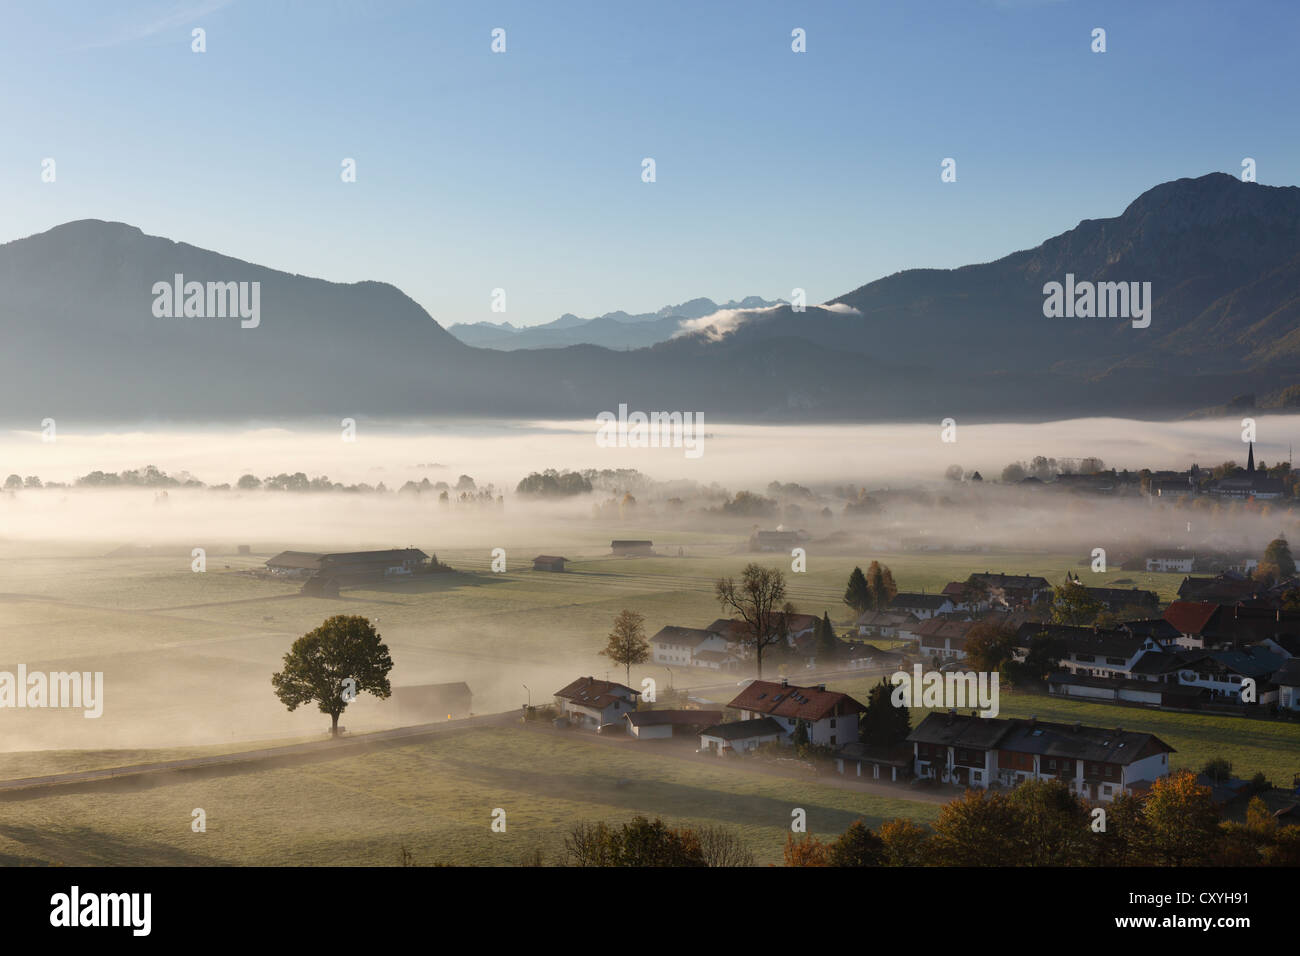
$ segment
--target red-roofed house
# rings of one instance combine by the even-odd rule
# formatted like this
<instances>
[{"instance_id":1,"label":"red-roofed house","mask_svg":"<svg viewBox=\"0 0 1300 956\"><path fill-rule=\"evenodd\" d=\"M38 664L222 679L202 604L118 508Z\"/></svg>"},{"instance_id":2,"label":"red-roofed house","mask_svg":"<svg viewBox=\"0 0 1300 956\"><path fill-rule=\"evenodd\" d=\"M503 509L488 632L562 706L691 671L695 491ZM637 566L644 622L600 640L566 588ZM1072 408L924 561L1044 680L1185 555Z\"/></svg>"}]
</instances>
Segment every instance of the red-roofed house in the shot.
<instances>
[{"instance_id":1,"label":"red-roofed house","mask_svg":"<svg viewBox=\"0 0 1300 956\"><path fill-rule=\"evenodd\" d=\"M836 746L858 740L858 714L866 710L863 705L846 694L827 691L824 684L813 687L801 687L784 681L753 681L727 707L741 711L742 721L771 716L788 736L792 736L799 725L804 724L810 744Z\"/></svg>"},{"instance_id":2,"label":"red-roofed house","mask_svg":"<svg viewBox=\"0 0 1300 956\"><path fill-rule=\"evenodd\" d=\"M1176 643L1187 648L1205 648L1205 633L1219 609L1219 605L1214 602L1173 601L1165 611L1163 616L1166 621L1178 630L1180 635Z\"/></svg>"}]
</instances>

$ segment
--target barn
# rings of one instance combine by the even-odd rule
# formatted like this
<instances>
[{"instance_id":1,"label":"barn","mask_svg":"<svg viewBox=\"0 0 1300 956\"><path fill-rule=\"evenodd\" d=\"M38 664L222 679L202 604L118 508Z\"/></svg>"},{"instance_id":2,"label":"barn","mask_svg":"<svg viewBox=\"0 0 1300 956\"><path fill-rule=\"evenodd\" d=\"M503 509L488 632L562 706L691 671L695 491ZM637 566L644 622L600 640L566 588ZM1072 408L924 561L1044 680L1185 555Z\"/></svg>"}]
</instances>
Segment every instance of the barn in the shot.
<instances>
[{"instance_id":1,"label":"barn","mask_svg":"<svg viewBox=\"0 0 1300 956\"><path fill-rule=\"evenodd\" d=\"M565 564L569 559L564 557L548 555L539 555L533 559L533 570L544 571L561 572L565 572Z\"/></svg>"}]
</instances>

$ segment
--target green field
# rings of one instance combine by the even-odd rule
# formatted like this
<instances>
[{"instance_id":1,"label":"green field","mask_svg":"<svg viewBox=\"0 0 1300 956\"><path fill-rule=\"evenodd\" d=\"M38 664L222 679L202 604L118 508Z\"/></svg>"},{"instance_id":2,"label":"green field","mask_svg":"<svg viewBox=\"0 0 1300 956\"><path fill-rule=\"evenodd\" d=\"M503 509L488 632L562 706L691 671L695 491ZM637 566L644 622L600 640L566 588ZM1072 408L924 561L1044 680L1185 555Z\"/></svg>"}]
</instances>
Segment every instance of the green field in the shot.
<instances>
[{"instance_id":1,"label":"green field","mask_svg":"<svg viewBox=\"0 0 1300 956\"><path fill-rule=\"evenodd\" d=\"M417 864L514 865L536 848L552 863L572 823L581 820L620 823L640 813L679 825L720 824L739 832L760 863L778 863L794 807L806 810L809 832L825 838L840 834L856 818L874 825L897 816L931 821L936 805L867 794L815 782L746 772L716 757L673 758L651 743L608 744L570 735L505 728L477 729L304 766L260 770L201 780L184 778L140 792L74 794L0 803L0 862L10 864L113 865L395 865L405 845ZM207 833L191 832L193 809L206 811ZM506 810L506 833L491 832L492 811Z\"/></svg>"}]
</instances>

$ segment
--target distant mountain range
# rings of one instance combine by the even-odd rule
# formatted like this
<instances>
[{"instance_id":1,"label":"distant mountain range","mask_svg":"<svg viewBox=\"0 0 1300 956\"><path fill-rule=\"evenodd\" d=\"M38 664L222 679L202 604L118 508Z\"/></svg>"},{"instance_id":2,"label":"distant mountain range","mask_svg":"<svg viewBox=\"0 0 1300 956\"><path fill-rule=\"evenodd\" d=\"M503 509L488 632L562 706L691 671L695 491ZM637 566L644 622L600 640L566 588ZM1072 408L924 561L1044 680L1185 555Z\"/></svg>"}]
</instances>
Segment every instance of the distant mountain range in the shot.
<instances>
[{"instance_id":1,"label":"distant mountain range","mask_svg":"<svg viewBox=\"0 0 1300 956\"><path fill-rule=\"evenodd\" d=\"M160 419L202 421L299 416L486 416L590 418L625 401L631 409L700 411L713 420L838 421L1040 420L1077 414L1176 417L1215 406L1294 403L1300 381L1300 189L1243 183L1223 173L1161 184L1142 194L1114 219L1087 220L1035 248L954 270L912 269L861 286L822 306L798 312L787 306L723 313L711 327L622 352L585 344L543 349L532 343L482 349L462 343L396 287L375 282L340 284L278 271L111 223L83 219L0 247L0 419L32 425L43 417L114 422ZM1151 326L1137 330L1128 319L1045 318L1043 287L1068 275L1085 282L1151 282ZM191 311L210 311L208 283L261 283L257 327L242 327L239 318L160 317L160 287L172 306L174 276L203 285ZM717 304L695 299L667 315L560 319L542 329L594 334L591 329L655 327ZM234 288L217 287L217 306Z\"/></svg>"},{"instance_id":2,"label":"distant mountain range","mask_svg":"<svg viewBox=\"0 0 1300 956\"><path fill-rule=\"evenodd\" d=\"M755 310L785 304L784 300L765 300L755 295L719 304L708 298L697 298L681 304L666 306L654 313L630 314L620 310L589 319L567 313L551 322L534 326L517 327L508 322L457 323L448 327L448 331L467 345L505 350L564 347L570 345L590 344L612 349L642 348L666 341L682 330L682 322L705 318L723 310Z\"/></svg>"}]
</instances>

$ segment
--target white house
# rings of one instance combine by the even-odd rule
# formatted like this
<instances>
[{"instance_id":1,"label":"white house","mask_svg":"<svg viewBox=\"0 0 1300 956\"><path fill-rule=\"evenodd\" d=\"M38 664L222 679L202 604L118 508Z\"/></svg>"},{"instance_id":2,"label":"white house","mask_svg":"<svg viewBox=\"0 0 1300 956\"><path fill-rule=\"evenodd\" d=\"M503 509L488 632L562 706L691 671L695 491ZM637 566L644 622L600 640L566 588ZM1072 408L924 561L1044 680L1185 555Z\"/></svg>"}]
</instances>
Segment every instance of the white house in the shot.
<instances>
[{"instance_id":1,"label":"white house","mask_svg":"<svg viewBox=\"0 0 1300 956\"><path fill-rule=\"evenodd\" d=\"M947 713L930 713L907 738L914 747L916 776L934 778L950 783L986 789L993 782L1009 788L1027 780L1061 780L1068 784L1071 791L1094 803L1109 803L1121 793L1137 793L1146 790L1154 780L1169 774L1168 755L1175 750L1149 733L1020 719L985 718Z\"/></svg>"},{"instance_id":2,"label":"white house","mask_svg":"<svg viewBox=\"0 0 1300 956\"><path fill-rule=\"evenodd\" d=\"M1300 711L1300 658L1291 658L1273 676L1272 681L1278 686L1278 704L1280 708L1295 711Z\"/></svg>"},{"instance_id":3,"label":"white house","mask_svg":"<svg viewBox=\"0 0 1300 956\"><path fill-rule=\"evenodd\" d=\"M715 710L666 710L645 710L626 713L624 719L629 734L640 739L663 739L682 734L698 734L702 728L718 723L723 718L723 712Z\"/></svg>"},{"instance_id":4,"label":"white house","mask_svg":"<svg viewBox=\"0 0 1300 956\"><path fill-rule=\"evenodd\" d=\"M1193 569L1195 558L1193 554L1180 551L1160 551L1149 554L1145 560L1146 570L1151 572L1172 573L1191 573Z\"/></svg>"},{"instance_id":5,"label":"white house","mask_svg":"<svg viewBox=\"0 0 1300 956\"><path fill-rule=\"evenodd\" d=\"M937 615L949 613L958 609L956 604L949 596L942 593L930 594L911 592L899 592L891 599L888 610L892 612L900 612L909 614L919 621L928 619Z\"/></svg>"},{"instance_id":6,"label":"white house","mask_svg":"<svg viewBox=\"0 0 1300 956\"><path fill-rule=\"evenodd\" d=\"M573 723L581 727L598 731L609 725L622 726L624 714L636 710L640 692L618 683L586 677L576 680L554 694L556 708Z\"/></svg>"},{"instance_id":7,"label":"white house","mask_svg":"<svg viewBox=\"0 0 1300 956\"><path fill-rule=\"evenodd\" d=\"M760 718L716 724L702 731L700 735L700 750L714 753L720 756L745 753L754 749L764 743L781 741L784 737L784 729L772 718Z\"/></svg>"}]
</instances>

